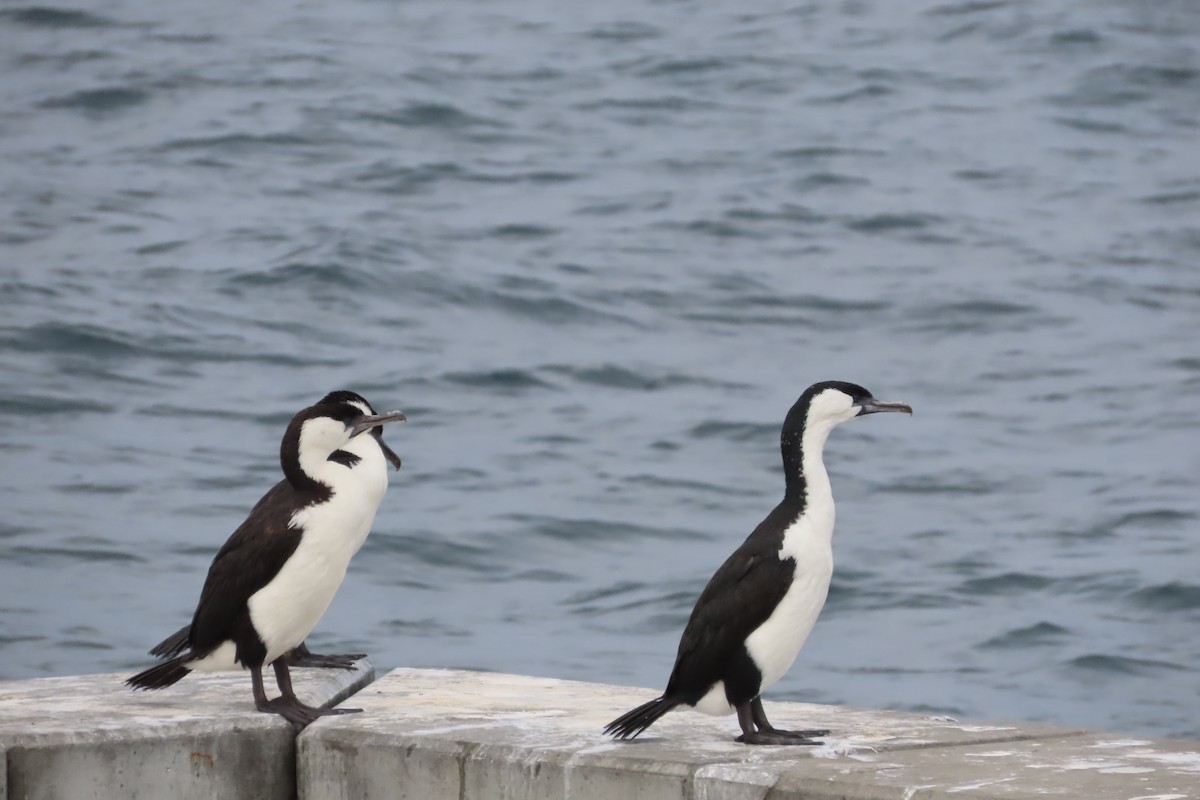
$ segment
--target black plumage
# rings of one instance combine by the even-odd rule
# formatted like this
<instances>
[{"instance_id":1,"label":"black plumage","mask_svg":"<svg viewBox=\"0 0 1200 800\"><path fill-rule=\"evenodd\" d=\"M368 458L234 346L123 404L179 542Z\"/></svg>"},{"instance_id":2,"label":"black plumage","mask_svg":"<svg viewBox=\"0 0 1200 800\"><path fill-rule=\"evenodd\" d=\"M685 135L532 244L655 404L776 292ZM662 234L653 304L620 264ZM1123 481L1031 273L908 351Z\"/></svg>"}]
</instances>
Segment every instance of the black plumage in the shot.
<instances>
[{"instance_id":1,"label":"black plumage","mask_svg":"<svg viewBox=\"0 0 1200 800\"><path fill-rule=\"evenodd\" d=\"M327 668L354 669L357 661L366 658L366 653L321 654L311 653L304 642L284 656L288 666ZM289 502L284 496L293 489L285 477L265 494L251 510L247 522L259 515L274 513ZM165 659L172 658L184 652L191 645L191 624L184 626L150 650L148 654ZM316 405L351 404L368 414L377 413L367 400L359 394L348 390L337 390L324 396ZM383 426L377 426L369 431L379 445L386 459L398 470L401 465L401 458L383 441ZM361 459L355 454L342 450L337 450L329 456L330 460L351 468L357 465ZM172 683L180 679L186 672L171 674L175 676Z\"/></svg>"},{"instance_id":2,"label":"black plumage","mask_svg":"<svg viewBox=\"0 0 1200 800\"><path fill-rule=\"evenodd\" d=\"M617 738L634 738L668 712L679 705L697 705L718 683L723 684L727 703L736 710L742 734L737 741L754 744L814 744L813 738L827 734L828 730L782 731L771 726L761 703L762 672L748 648L748 639L766 623L785 598L799 569L795 556L780 557L787 532L805 513L808 504L809 476L805 476L803 447L811 413L827 415L816 423L831 426L858 415L883 411L912 411L904 404L876 401L863 386L833 381L814 384L802 393L785 418L779 439L785 478L784 498L715 572L697 600L681 638L675 664L663 694L615 719L604 730ZM813 412L814 400L831 391L838 399ZM828 483L821 468L821 480Z\"/></svg>"},{"instance_id":3,"label":"black plumage","mask_svg":"<svg viewBox=\"0 0 1200 800\"><path fill-rule=\"evenodd\" d=\"M298 700L292 690L285 658L277 658L273 664L282 697L267 701L261 674L268 648L254 627L249 606L250 599L273 580L298 547L304 534L304 527L291 524L296 513L306 507L328 501L332 496L332 488L308 475L299 463L300 434L306 422L322 416L342 422L348 431L375 418L344 402L307 407L293 418L282 440L280 458L285 477L265 494L220 549L210 567L191 624L159 643L151 653L169 659L128 679L125 684L137 689L160 689L175 683L190 672L188 665L210 656L225 642L233 641L236 662L251 670L257 709L278 712L294 722L306 724L322 714L348 712L309 708ZM341 464L352 453L335 449L328 458ZM398 415L385 415L384 421L404 418Z\"/></svg>"}]
</instances>

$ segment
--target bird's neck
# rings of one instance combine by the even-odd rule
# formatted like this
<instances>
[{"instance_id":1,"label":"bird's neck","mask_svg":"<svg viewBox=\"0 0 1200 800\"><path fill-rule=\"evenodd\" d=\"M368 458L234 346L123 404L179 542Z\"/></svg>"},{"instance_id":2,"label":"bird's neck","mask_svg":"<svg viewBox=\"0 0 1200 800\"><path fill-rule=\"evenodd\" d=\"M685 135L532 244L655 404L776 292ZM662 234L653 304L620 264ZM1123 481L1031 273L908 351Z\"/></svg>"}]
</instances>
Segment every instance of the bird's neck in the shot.
<instances>
[{"instance_id":1,"label":"bird's neck","mask_svg":"<svg viewBox=\"0 0 1200 800\"><path fill-rule=\"evenodd\" d=\"M281 463L285 477L297 492L304 495L311 495L316 503L324 501L332 495L337 470L340 466L328 460L329 453L324 449L307 446L299 436L287 436L284 441L281 450Z\"/></svg>"},{"instance_id":2,"label":"bird's neck","mask_svg":"<svg viewBox=\"0 0 1200 800\"><path fill-rule=\"evenodd\" d=\"M822 537L831 537L834 523L835 511L831 486L823 460L823 448L833 425L815 425L806 427L801 431L785 433L783 437L783 456L786 479L785 502L795 505L797 517L803 515L811 519L813 532L819 531Z\"/></svg>"}]
</instances>

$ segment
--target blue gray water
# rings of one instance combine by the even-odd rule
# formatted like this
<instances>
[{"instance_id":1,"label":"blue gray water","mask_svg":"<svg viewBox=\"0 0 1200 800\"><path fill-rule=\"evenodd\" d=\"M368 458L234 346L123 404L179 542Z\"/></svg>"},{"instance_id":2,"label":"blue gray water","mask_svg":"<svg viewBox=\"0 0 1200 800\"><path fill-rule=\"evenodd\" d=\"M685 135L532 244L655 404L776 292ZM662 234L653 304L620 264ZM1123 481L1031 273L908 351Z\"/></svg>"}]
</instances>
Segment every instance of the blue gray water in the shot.
<instances>
[{"instance_id":1,"label":"blue gray water","mask_svg":"<svg viewBox=\"0 0 1200 800\"><path fill-rule=\"evenodd\" d=\"M827 451L839 512L831 600L795 667L770 697L1200 737L1200 13L1193 2L743 2L385 2L374 0L181 5L120 0L72 6L0 6L0 678L141 668L148 648L188 619L212 554L278 473L277 442L291 413L337 387L410 415L388 438L405 459L348 580L311 642L322 650L366 649L379 666L455 666L661 687L690 607L709 574L781 496L777 427L800 390L817 379L848 379L916 407L914 418L870 417L835 431Z\"/></svg>"}]
</instances>

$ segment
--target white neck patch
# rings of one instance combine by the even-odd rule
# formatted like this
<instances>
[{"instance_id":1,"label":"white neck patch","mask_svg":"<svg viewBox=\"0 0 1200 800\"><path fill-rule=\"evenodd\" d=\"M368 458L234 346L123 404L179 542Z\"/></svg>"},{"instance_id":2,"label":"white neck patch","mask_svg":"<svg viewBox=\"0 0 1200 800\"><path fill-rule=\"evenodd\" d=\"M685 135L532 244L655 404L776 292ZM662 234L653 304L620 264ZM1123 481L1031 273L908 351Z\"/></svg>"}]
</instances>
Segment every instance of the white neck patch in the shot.
<instances>
[{"instance_id":1,"label":"white neck patch","mask_svg":"<svg viewBox=\"0 0 1200 800\"><path fill-rule=\"evenodd\" d=\"M300 433L298 447L298 458L301 469L311 477L318 480L327 467L329 455L349 441L349 431L341 421L326 417L315 417L304 422Z\"/></svg>"}]
</instances>

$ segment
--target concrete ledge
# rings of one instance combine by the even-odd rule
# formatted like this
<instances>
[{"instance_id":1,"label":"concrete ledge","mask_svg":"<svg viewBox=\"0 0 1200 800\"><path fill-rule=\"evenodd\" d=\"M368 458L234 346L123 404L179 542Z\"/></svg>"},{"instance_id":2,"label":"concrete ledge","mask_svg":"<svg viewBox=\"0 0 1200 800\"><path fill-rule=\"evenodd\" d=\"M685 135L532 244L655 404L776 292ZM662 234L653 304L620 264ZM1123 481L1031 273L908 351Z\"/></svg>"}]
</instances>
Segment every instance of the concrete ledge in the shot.
<instances>
[{"instance_id":1,"label":"concrete ledge","mask_svg":"<svg viewBox=\"0 0 1200 800\"><path fill-rule=\"evenodd\" d=\"M581 800L691 799L715 800L829 798L882 799L1084 797L1099 800L1181 800L1200 797L1200 743L1159 741L1024 724L972 724L906 714L794 703L768 703L771 720L781 727L824 727L833 730L823 746L812 748L747 747L732 741L738 730L734 718L710 718L686 709L671 713L635 742L615 742L601 735L603 724L656 694L652 690L507 675L441 670L395 670L354 698L365 714L322 719L299 737L297 789L301 798L361 798L381 796L426 800L486 798L571 798Z\"/></svg>"},{"instance_id":2,"label":"concrete ledge","mask_svg":"<svg viewBox=\"0 0 1200 800\"><path fill-rule=\"evenodd\" d=\"M0 797L36 800L43 798L114 798L263 798L284 800L295 796L295 729L283 718L254 710L248 673L192 674L174 686L157 692L134 692L122 684L127 674L98 675L0 682L0 749L8 762L0 778ZM327 707L339 702L372 681L375 670L364 660L353 670L293 670L296 694L307 703Z\"/></svg>"}]
</instances>

